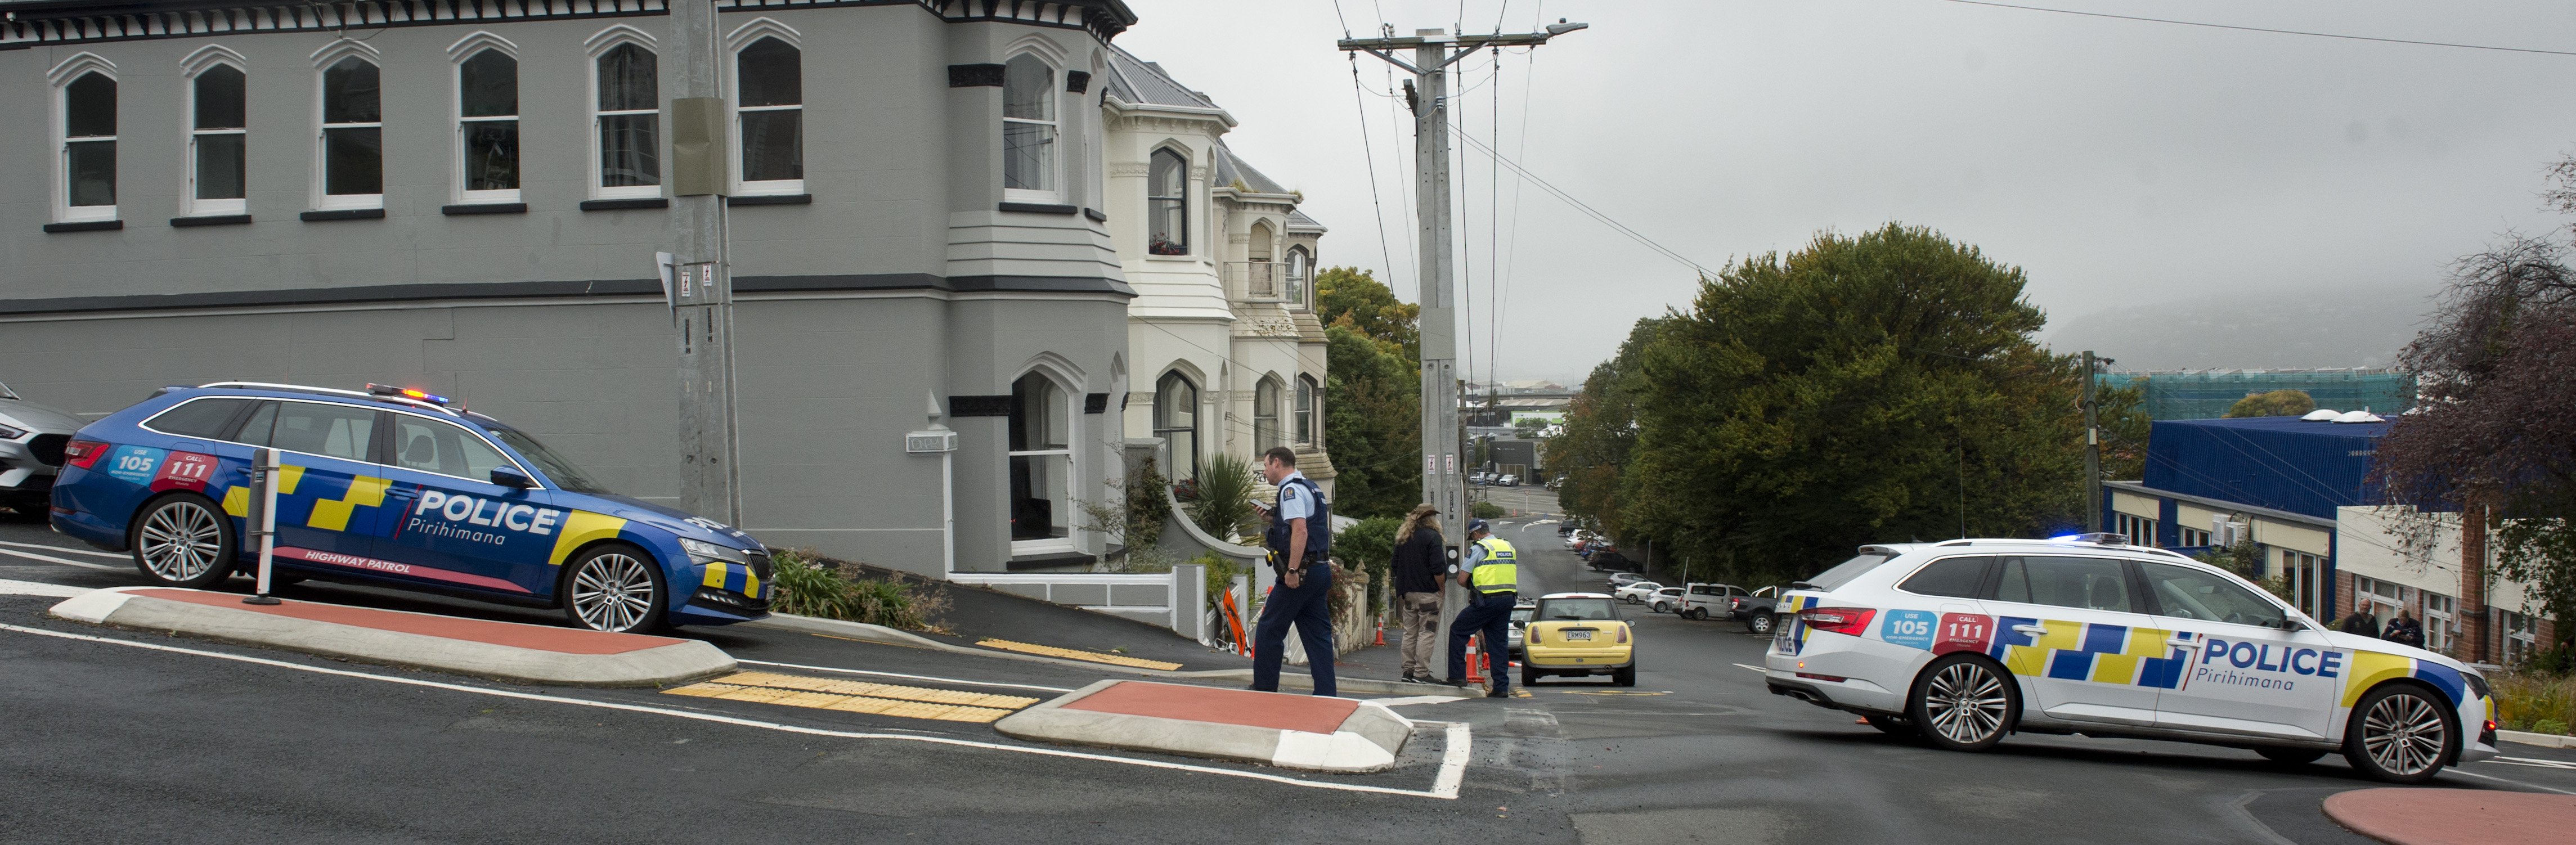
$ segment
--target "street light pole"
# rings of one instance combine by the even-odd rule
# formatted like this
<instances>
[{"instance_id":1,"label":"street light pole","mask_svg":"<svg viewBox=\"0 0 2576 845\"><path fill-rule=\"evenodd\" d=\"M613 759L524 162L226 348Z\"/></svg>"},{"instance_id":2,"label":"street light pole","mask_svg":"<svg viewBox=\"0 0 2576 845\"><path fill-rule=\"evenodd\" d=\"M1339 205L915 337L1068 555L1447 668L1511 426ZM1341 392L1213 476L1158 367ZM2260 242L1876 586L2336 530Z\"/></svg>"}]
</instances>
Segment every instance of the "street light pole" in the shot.
<instances>
[{"instance_id":1,"label":"street light pole","mask_svg":"<svg viewBox=\"0 0 2576 845\"><path fill-rule=\"evenodd\" d=\"M1418 29L1415 36L1339 40L1340 50L1366 52L1413 74L1411 105L1416 121L1416 156L1419 256L1421 445L1423 450L1422 500L1450 517L1455 530L1445 539L1450 560L1460 560L1468 515L1460 449L1463 445L1457 377L1456 304L1451 198L1447 67L1481 49L1509 46L1533 47L1587 25L1560 21L1540 33L1450 36L1440 29ZM1444 579L1441 618L1451 618L1464 592L1452 579ZM1447 666L1447 642L1445 637L1436 648L1435 666ZM1397 54L1410 49L1410 62Z\"/></svg>"}]
</instances>

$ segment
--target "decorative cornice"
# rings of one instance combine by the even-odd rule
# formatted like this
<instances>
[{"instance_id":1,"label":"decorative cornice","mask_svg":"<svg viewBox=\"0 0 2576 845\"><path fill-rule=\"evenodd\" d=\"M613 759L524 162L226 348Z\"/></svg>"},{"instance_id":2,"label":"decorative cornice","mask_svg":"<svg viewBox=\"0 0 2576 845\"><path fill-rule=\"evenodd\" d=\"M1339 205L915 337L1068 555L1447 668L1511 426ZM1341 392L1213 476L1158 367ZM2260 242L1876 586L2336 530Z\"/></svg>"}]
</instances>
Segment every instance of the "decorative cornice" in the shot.
<instances>
[{"instance_id":1,"label":"decorative cornice","mask_svg":"<svg viewBox=\"0 0 2576 845\"><path fill-rule=\"evenodd\" d=\"M0 22L0 49L24 49L36 46L205 36L238 33L337 31L415 26L441 26L477 22L667 15L666 0L348 0L327 4L240 0L39 0L12 4L8 19ZM719 11L872 6L913 6L952 22L1005 22L1042 27L1082 29L1106 42L1135 22L1135 15L1117 0L738 0L716 0Z\"/></svg>"}]
</instances>

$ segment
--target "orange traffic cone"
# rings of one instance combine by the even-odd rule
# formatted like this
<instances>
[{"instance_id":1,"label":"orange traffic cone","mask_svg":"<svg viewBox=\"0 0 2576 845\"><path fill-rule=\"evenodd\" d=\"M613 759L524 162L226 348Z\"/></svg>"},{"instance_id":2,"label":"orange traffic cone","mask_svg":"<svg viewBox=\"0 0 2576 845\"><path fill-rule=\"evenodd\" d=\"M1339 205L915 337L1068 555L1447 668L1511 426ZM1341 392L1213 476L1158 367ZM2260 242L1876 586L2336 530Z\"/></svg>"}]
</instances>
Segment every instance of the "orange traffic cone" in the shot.
<instances>
[{"instance_id":1,"label":"orange traffic cone","mask_svg":"<svg viewBox=\"0 0 2576 845\"><path fill-rule=\"evenodd\" d=\"M1376 621L1375 628L1374 646L1383 646L1387 645L1385 634L1385 628L1384 621L1382 618Z\"/></svg>"},{"instance_id":2,"label":"orange traffic cone","mask_svg":"<svg viewBox=\"0 0 2576 845\"><path fill-rule=\"evenodd\" d=\"M1468 671L1468 681L1481 683L1485 680L1482 669L1483 664L1482 655L1478 646L1482 638L1478 636L1470 639L1468 643L1468 653L1465 661Z\"/></svg>"}]
</instances>

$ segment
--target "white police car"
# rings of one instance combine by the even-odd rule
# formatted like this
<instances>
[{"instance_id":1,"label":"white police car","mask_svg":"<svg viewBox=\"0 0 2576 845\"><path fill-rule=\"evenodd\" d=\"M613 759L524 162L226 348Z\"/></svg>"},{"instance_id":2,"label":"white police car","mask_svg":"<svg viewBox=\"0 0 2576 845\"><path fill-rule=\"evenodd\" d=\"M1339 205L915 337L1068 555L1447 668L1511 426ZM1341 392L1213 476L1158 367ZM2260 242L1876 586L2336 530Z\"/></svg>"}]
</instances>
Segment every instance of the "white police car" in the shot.
<instances>
[{"instance_id":1,"label":"white police car","mask_svg":"<svg viewBox=\"0 0 2576 845\"><path fill-rule=\"evenodd\" d=\"M2492 692L2475 670L2423 649L2331 631L2229 573L2169 551L2127 545L2115 534L2043 541L1982 539L1861 547L1859 555L1791 588L1780 601L1784 618L1765 661L1770 692L1863 715L1872 726L1953 750L1985 750L2013 731L2189 741L2251 749L2280 764L2304 764L2339 750L2356 769L2380 779L2413 784L2429 780L2444 766L2496 755Z\"/></svg>"}]
</instances>

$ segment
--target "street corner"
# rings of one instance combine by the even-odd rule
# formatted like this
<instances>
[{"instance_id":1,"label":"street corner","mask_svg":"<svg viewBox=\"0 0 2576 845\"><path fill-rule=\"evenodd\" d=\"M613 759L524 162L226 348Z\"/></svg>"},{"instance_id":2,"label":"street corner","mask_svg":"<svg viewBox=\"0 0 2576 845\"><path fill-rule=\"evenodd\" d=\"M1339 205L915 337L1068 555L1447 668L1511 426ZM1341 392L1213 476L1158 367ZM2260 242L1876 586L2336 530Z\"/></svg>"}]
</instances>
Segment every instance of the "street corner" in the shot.
<instances>
[{"instance_id":1,"label":"street corner","mask_svg":"<svg viewBox=\"0 0 2576 845\"><path fill-rule=\"evenodd\" d=\"M710 644L693 640L492 621L292 600L253 606L234 594L161 587L125 587L86 592L54 605L49 612L56 618L122 628L156 631L388 665L403 666L495 679L568 686L646 687L680 683L733 671L735 659Z\"/></svg>"},{"instance_id":2,"label":"street corner","mask_svg":"<svg viewBox=\"0 0 2576 845\"><path fill-rule=\"evenodd\" d=\"M1351 699L1227 689L1132 680L1105 680L1001 719L993 727L1002 734L1026 740L1161 752L1335 773L1368 773L1391 768L1414 731L1415 724L1384 705Z\"/></svg>"}]
</instances>

